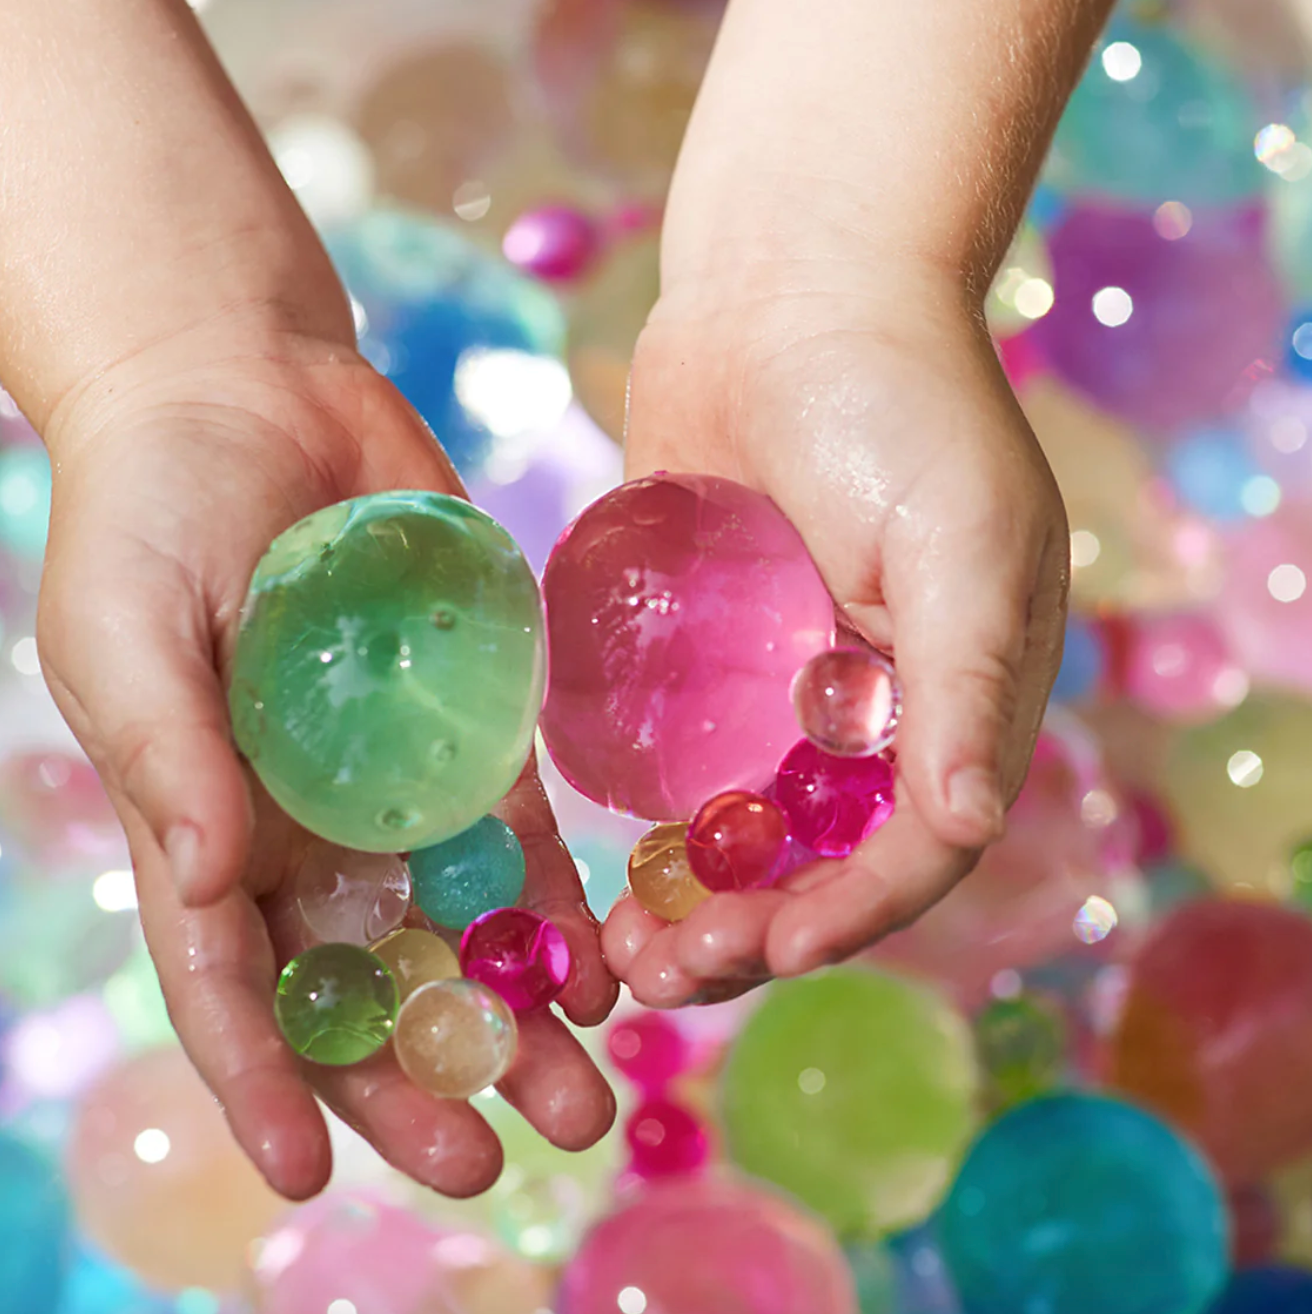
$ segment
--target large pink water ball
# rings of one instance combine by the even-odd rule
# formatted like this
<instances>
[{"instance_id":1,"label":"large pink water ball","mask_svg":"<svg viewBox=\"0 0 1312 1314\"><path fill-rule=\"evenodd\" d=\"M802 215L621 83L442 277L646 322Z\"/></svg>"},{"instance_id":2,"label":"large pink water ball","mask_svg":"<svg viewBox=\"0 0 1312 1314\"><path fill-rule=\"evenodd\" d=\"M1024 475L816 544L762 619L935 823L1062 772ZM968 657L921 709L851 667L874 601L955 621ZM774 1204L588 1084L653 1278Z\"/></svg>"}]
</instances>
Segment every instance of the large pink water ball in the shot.
<instances>
[{"instance_id":1,"label":"large pink water ball","mask_svg":"<svg viewBox=\"0 0 1312 1314\"><path fill-rule=\"evenodd\" d=\"M1248 691L1248 678L1233 656L1230 644L1215 622L1201 614L1175 614L1143 617L1128 627L1124 664L1124 688L1129 698L1143 709L1167 721L1203 722L1218 718L1242 701Z\"/></svg>"},{"instance_id":2,"label":"large pink water ball","mask_svg":"<svg viewBox=\"0 0 1312 1314\"><path fill-rule=\"evenodd\" d=\"M1312 547L1312 519L1306 506L1288 502L1268 518L1249 521L1230 536L1226 561L1226 575L1214 612L1238 660L1249 672L1254 681L1312 692Z\"/></svg>"},{"instance_id":3,"label":"large pink water ball","mask_svg":"<svg viewBox=\"0 0 1312 1314\"><path fill-rule=\"evenodd\" d=\"M789 688L806 660L830 645L834 627L833 603L798 533L768 498L725 478L679 474L647 478L618 488L591 505L561 538L548 563L543 582L551 657L550 684L541 724L547 746L559 770L581 793L616 810L652 820L687 820L712 796L731 789L760 790L797 734Z\"/></svg>"},{"instance_id":4,"label":"large pink water ball","mask_svg":"<svg viewBox=\"0 0 1312 1314\"><path fill-rule=\"evenodd\" d=\"M1257 362L1270 361L1278 347L1285 313L1279 286L1264 253L1264 216L1258 207L1191 213L1180 207L1141 212L1073 206L1049 237L1057 302L1032 331L1052 370L1104 409L1149 428L1170 429L1217 416L1239 399L1248 373Z\"/></svg>"},{"instance_id":5,"label":"large pink water ball","mask_svg":"<svg viewBox=\"0 0 1312 1314\"><path fill-rule=\"evenodd\" d=\"M653 1185L593 1228L564 1272L559 1298L559 1314L606 1314L640 1310L648 1314L859 1314L850 1270L835 1240L827 1230L781 1196L757 1187L712 1177Z\"/></svg>"}]
</instances>

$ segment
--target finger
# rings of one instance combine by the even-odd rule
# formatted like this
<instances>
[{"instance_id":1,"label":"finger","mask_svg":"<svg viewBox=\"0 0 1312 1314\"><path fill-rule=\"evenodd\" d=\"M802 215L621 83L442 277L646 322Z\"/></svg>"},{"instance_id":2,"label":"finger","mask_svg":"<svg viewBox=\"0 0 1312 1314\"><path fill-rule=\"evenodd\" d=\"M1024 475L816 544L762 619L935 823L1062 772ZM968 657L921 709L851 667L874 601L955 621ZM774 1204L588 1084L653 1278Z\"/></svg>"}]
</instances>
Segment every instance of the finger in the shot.
<instances>
[{"instance_id":1,"label":"finger","mask_svg":"<svg viewBox=\"0 0 1312 1314\"><path fill-rule=\"evenodd\" d=\"M500 1176L503 1160L500 1142L485 1120L466 1101L439 1099L411 1082L403 1073L390 1046L365 1062L347 1067L315 1067L312 1074L315 1087L337 1115L372 1144L391 1166L442 1194L456 1198L467 1198L488 1189Z\"/></svg>"},{"instance_id":2,"label":"finger","mask_svg":"<svg viewBox=\"0 0 1312 1314\"><path fill-rule=\"evenodd\" d=\"M779 906L766 935L766 960L773 974L788 978L846 959L891 932L905 926L945 895L973 866L979 852L945 844L928 825L914 798L902 789L895 815L880 832L844 860L818 863L786 881L790 896Z\"/></svg>"},{"instance_id":3,"label":"finger","mask_svg":"<svg viewBox=\"0 0 1312 1314\"><path fill-rule=\"evenodd\" d=\"M702 979L686 971L678 962L676 949L679 929L678 925L668 925L656 933L632 963L624 979L636 1001L644 1006L657 1009L675 1008L695 1001L706 985Z\"/></svg>"},{"instance_id":4,"label":"finger","mask_svg":"<svg viewBox=\"0 0 1312 1314\"><path fill-rule=\"evenodd\" d=\"M615 1095L581 1044L549 1009L519 1016L519 1044L515 1064L496 1089L549 1141L564 1150L581 1151L596 1143L612 1126L616 1112Z\"/></svg>"},{"instance_id":5,"label":"finger","mask_svg":"<svg viewBox=\"0 0 1312 1314\"><path fill-rule=\"evenodd\" d=\"M94 559L62 560L57 540L39 622L39 645L47 678L58 705L112 792L145 821L150 834L138 842L165 859L180 900L191 907L215 903L236 887L245 869L252 828L251 804L243 771L231 741L226 700L213 664L214 640L201 605L177 567L113 538Z\"/></svg>"},{"instance_id":6,"label":"finger","mask_svg":"<svg viewBox=\"0 0 1312 1314\"><path fill-rule=\"evenodd\" d=\"M223 1107L235 1138L275 1190L293 1199L306 1199L326 1186L331 1169L331 1149L324 1120L294 1056L276 1027L272 1007L277 965L258 909L242 891L235 891L208 908L191 910L182 906L167 869L157 853L151 851L135 861L142 921L173 1025L197 1069ZM150 849L143 823L133 822L134 857L141 838Z\"/></svg>"},{"instance_id":7,"label":"finger","mask_svg":"<svg viewBox=\"0 0 1312 1314\"><path fill-rule=\"evenodd\" d=\"M884 586L893 622L905 711L899 730L899 765L925 822L944 845L979 848L1002 834L1005 810L1017 790L1059 660L1065 591L1060 573L1051 571L1052 545L1024 508L1013 515L1001 500L965 533L955 530L932 552L918 551L888 557ZM993 545L985 555L981 544Z\"/></svg>"},{"instance_id":8,"label":"finger","mask_svg":"<svg viewBox=\"0 0 1312 1314\"><path fill-rule=\"evenodd\" d=\"M691 976L706 980L760 979L768 974L765 949L768 930L773 920L790 896L781 890L771 889L718 894L701 904L679 925L674 947L678 965Z\"/></svg>"},{"instance_id":9,"label":"finger","mask_svg":"<svg viewBox=\"0 0 1312 1314\"><path fill-rule=\"evenodd\" d=\"M626 894L614 904L602 927L600 939L603 957L610 971L618 978L625 979L633 962L655 935L669 924L644 909L632 895Z\"/></svg>"},{"instance_id":10,"label":"finger","mask_svg":"<svg viewBox=\"0 0 1312 1314\"><path fill-rule=\"evenodd\" d=\"M563 932L571 951L571 973L558 1002L572 1022L581 1026L596 1026L608 1016L618 997L618 987L601 954L598 922L588 907L575 865L557 830L555 819L532 761L498 811L520 840L525 852L527 871L524 905L550 920Z\"/></svg>"}]
</instances>

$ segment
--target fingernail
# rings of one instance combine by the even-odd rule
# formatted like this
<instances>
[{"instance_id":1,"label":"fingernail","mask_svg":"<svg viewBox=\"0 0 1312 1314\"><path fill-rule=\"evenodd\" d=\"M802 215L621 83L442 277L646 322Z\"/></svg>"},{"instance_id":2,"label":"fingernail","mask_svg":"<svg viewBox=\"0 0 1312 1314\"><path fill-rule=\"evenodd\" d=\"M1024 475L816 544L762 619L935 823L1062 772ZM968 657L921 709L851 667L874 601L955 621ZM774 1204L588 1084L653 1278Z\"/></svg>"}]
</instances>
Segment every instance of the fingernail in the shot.
<instances>
[{"instance_id":1,"label":"fingernail","mask_svg":"<svg viewBox=\"0 0 1312 1314\"><path fill-rule=\"evenodd\" d=\"M201 876L200 863L200 836L197 827L188 821L173 825L168 832L165 843L165 852L170 864L175 886L183 903L191 903Z\"/></svg>"},{"instance_id":2,"label":"fingernail","mask_svg":"<svg viewBox=\"0 0 1312 1314\"><path fill-rule=\"evenodd\" d=\"M1003 817L1001 801L996 779L993 774L981 767L974 766L960 769L949 778L947 792L949 810L958 818L973 823L992 836L1001 833Z\"/></svg>"}]
</instances>

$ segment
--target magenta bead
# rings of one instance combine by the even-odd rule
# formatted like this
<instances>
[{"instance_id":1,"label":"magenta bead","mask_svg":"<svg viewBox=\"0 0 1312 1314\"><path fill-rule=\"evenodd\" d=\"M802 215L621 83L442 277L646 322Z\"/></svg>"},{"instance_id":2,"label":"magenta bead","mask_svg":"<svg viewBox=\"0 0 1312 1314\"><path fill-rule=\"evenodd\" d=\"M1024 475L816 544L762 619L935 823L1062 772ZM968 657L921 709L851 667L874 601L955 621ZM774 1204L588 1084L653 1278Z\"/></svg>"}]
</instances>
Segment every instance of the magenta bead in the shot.
<instances>
[{"instance_id":1,"label":"magenta bead","mask_svg":"<svg viewBox=\"0 0 1312 1314\"><path fill-rule=\"evenodd\" d=\"M461 935L460 964L463 975L496 990L517 1013L545 1007L559 996L568 980L572 957L565 937L552 922L526 909L508 908L491 911L474 920Z\"/></svg>"},{"instance_id":2,"label":"magenta bead","mask_svg":"<svg viewBox=\"0 0 1312 1314\"><path fill-rule=\"evenodd\" d=\"M794 839L823 857L844 857L885 823L894 812L894 773L885 757L841 758L825 753L804 738L789 751L780 767L774 791L778 803L788 817Z\"/></svg>"},{"instance_id":3,"label":"magenta bead","mask_svg":"<svg viewBox=\"0 0 1312 1314\"><path fill-rule=\"evenodd\" d=\"M645 1100L632 1113L625 1124L625 1136L630 1149L632 1170L640 1176L650 1179L694 1172L705 1164L709 1154L709 1142L705 1128L695 1115L682 1105L663 1098Z\"/></svg>"},{"instance_id":4,"label":"magenta bead","mask_svg":"<svg viewBox=\"0 0 1312 1314\"><path fill-rule=\"evenodd\" d=\"M513 222L503 238L503 253L513 265L547 282L568 282L580 278L595 261L601 249L601 235L598 225L588 216L573 208L560 205L549 205L526 211Z\"/></svg>"},{"instance_id":5,"label":"magenta bead","mask_svg":"<svg viewBox=\"0 0 1312 1314\"><path fill-rule=\"evenodd\" d=\"M698 881L712 892L742 890L767 885L779 875L789 854L790 837L788 820L774 800L745 791L730 791L716 796L703 805L688 828L686 843L689 864Z\"/></svg>"},{"instance_id":6,"label":"magenta bead","mask_svg":"<svg viewBox=\"0 0 1312 1314\"><path fill-rule=\"evenodd\" d=\"M541 726L547 746L560 772L586 797L648 820L686 820L709 798L730 789L758 789L769 781L781 755L797 735L790 694L794 674L810 657L831 646L834 618L832 601L797 531L768 498L729 480L706 476L676 475L644 479L618 488L588 508L556 545L543 578L552 666Z\"/></svg>"},{"instance_id":7,"label":"magenta bead","mask_svg":"<svg viewBox=\"0 0 1312 1314\"><path fill-rule=\"evenodd\" d=\"M1274 353L1286 315L1279 287L1264 253L1264 217L1257 207L1197 212L1187 233L1170 241L1151 213L1082 206L1073 206L1049 237L1057 302L1030 332L1055 373L1104 409L1150 428L1168 430L1225 413L1250 366Z\"/></svg>"},{"instance_id":8,"label":"magenta bead","mask_svg":"<svg viewBox=\"0 0 1312 1314\"><path fill-rule=\"evenodd\" d=\"M1241 701L1248 691L1248 680L1231 655L1228 643L1216 625L1205 616L1184 614L1144 617L1130 628L1126 645L1124 682L1127 696L1145 710L1166 720L1197 723L1218 717Z\"/></svg>"},{"instance_id":9,"label":"magenta bead","mask_svg":"<svg viewBox=\"0 0 1312 1314\"><path fill-rule=\"evenodd\" d=\"M901 714L901 690L891 661L880 653L864 648L838 648L812 658L799 672L792 688L794 707L800 729L810 741L828 754L847 757L871 756L892 744Z\"/></svg>"},{"instance_id":10,"label":"magenta bead","mask_svg":"<svg viewBox=\"0 0 1312 1314\"><path fill-rule=\"evenodd\" d=\"M621 1018L611 1025L607 1039L608 1054L617 1070L644 1093L653 1094L661 1091L690 1064L691 1048L681 1029L669 1018L659 1013L647 1012Z\"/></svg>"}]
</instances>

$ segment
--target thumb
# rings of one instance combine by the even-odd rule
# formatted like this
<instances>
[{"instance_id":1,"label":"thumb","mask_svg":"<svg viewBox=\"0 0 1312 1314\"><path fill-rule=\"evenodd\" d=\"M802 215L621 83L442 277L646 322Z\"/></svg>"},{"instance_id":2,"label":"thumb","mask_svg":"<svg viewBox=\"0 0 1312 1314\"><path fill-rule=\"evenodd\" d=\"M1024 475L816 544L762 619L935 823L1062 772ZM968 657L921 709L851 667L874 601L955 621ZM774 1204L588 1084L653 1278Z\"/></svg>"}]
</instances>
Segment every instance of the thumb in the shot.
<instances>
[{"instance_id":1,"label":"thumb","mask_svg":"<svg viewBox=\"0 0 1312 1314\"><path fill-rule=\"evenodd\" d=\"M253 822L251 799L243 769L231 739L226 699L214 663L214 645L206 612L179 565L135 549L108 544L92 558L71 563L52 550L41 600L37 638L43 669L57 704L106 784L134 843L153 842L165 855L182 904L211 905L239 884L246 870Z\"/></svg>"},{"instance_id":2,"label":"thumb","mask_svg":"<svg viewBox=\"0 0 1312 1314\"><path fill-rule=\"evenodd\" d=\"M981 848L1002 835L1005 813L1020 788L1060 658L1065 612L1065 536L1038 527L1027 533L1013 522L1000 535L957 534L940 542L938 552L917 552L904 570L890 560L884 580L905 707L898 740L898 769L928 825L940 841L961 848Z\"/></svg>"}]
</instances>

